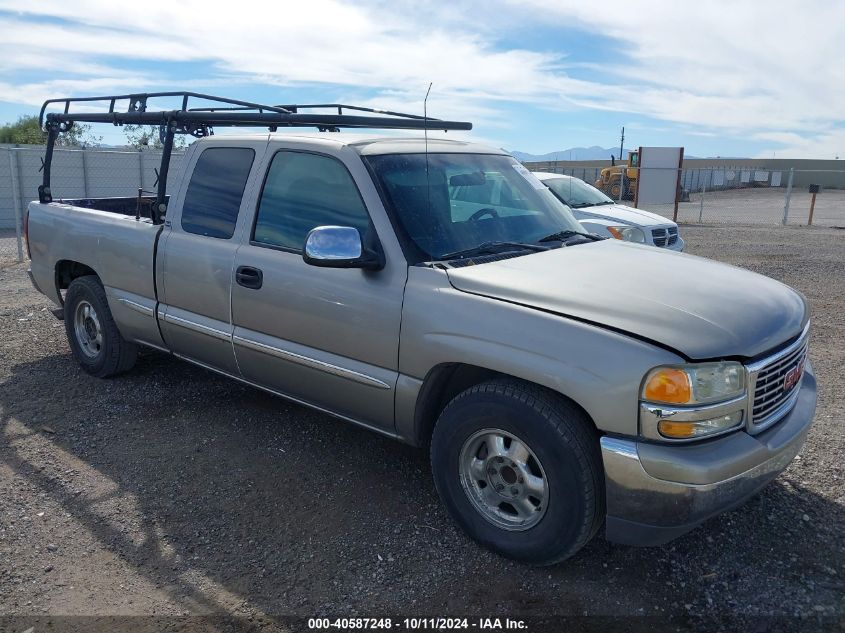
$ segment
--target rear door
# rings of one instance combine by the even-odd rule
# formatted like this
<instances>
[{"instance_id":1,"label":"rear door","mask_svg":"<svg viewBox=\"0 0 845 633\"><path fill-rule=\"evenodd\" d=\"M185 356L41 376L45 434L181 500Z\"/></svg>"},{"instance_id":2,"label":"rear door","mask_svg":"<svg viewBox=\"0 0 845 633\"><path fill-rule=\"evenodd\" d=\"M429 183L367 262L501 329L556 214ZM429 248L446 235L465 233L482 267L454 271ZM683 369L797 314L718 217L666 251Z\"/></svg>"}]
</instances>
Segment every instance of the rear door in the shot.
<instances>
[{"instance_id":1,"label":"rear door","mask_svg":"<svg viewBox=\"0 0 845 633\"><path fill-rule=\"evenodd\" d=\"M243 378L294 398L384 430L392 430L394 396L398 366L399 328L407 265L398 248L377 193L359 157L351 150L321 153L283 148L268 156L269 168L258 197L256 216L236 256L235 270L251 273L251 277L237 277L232 289L234 345ZM377 271L314 267L303 262L302 251L307 232L314 227L329 225L353 226L366 238L375 236L386 252L386 267ZM372 218L368 208L379 213Z\"/></svg>"},{"instance_id":2,"label":"rear door","mask_svg":"<svg viewBox=\"0 0 845 633\"><path fill-rule=\"evenodd\" d=\"M177 210L165 222L166 240L162 242L163 253L161 301L159 317L165 341L173 353L212 368L234 375L239 374L232 347L230 301L233 262L239 241L238 221L255 166L268 143L264 140L204 148L195 153L189 166L190 180L181 193L181 204L170 205Z\"/></svg>"}]
</instances>

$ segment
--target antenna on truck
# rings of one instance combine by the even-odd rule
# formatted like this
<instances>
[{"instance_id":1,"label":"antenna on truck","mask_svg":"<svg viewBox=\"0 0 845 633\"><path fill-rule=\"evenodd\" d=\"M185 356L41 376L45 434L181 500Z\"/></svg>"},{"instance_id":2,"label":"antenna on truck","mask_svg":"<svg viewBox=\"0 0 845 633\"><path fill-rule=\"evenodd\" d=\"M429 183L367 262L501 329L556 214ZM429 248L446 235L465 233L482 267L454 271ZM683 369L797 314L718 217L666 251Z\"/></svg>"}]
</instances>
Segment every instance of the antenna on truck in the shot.
<instances>
[{"instance_id":1,"label":"antenna on truck","mask_svg":"<svg viewBox=\"0 0 845 633\"><path fill-rule=\"evenodd\" d=\"M424 128L425 163L426 185L427 207L426 205L427 212L431 212L430 198L431 190L429 168L428 140L427 133L428 128L426 124ZM433 82L430 83L424 98L424 120L427 124L428 120L427 115L427 101Z\"/></svg>"},{"instance_id":2,"label":"antenna on truck","mask_svg":"<svg viewBox=\"0 0 845 633\"><path fill-rule=\"evenodd\" d=\"M231 127L265 127L274 132L281 127L314 127L322 131L336 131L342 128L400 129L424 130L427 134L428 128L447 130L471 130L473 125L469 122L440 120L417 115L344 104L308 104L270 105L192 92L159 92L108 96L59 98L45 101L39 114L39 123L47 133L47 145L44 160L43 181L38 190L40 203L52 202L51 186L51 166L55 142L59 133L71 129L74 123L109 123L116 126L127 124L158 125L163 148L155 202L151 214L153 223L160 224L167 209L167 178L174 136L182 133L199 138L212 134L214 126ZM179 99L180 108L151 110L149 101L154 99ZM84 104L85 111L71 112L71 105ZM47 113L47 109L59 106L60 111Z\"/></svg>"}]
</instances>

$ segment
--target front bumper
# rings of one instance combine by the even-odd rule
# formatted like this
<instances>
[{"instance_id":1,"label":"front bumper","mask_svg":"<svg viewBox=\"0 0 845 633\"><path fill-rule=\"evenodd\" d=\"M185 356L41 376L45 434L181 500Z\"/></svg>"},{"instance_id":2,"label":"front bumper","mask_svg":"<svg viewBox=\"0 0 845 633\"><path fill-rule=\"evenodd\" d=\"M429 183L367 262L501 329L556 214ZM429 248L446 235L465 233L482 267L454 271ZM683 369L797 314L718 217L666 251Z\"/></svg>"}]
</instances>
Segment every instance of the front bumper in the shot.
<instances>
[{"instance_id":1,"label":"front bumper","mask_svg":"<svg viewBox=\"0 0 845 633\"><path fill-rule=\"evenodd\" d=\"M782 420L760 434L752 436L743 431L700 443L684 445L655 444L605 436L600 440L605 472L607 508L606 533L608 540L631 545L661 545L691 530L707 519L736 507L755 494L785 469L802 448L814 416L816 404L816 381L812 367L808 361L796 405Z\"/></svg>"}]
</instances>

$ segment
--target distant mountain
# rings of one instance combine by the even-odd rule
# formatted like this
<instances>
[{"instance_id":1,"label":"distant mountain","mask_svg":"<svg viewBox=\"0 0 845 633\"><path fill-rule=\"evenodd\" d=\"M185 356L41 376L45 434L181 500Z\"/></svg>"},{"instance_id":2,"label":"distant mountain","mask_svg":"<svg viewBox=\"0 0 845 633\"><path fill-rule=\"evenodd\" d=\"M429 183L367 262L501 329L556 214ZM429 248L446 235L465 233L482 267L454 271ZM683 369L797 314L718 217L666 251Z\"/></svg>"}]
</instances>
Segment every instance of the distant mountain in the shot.
<instances>
[{"instance_id":1,"label":"distant mountain","mask_svg":"<svg viewBox=\"0 0 845 633\"><path fill-rule=\"evenodd\" d=\"M574 161L587 160L609 160L611 155L617 156L618 152L618 148L604 148L597 146L587 147L589 148L580 147L567 149L538 155L517 151L509 152L520 161L538 162L559 160L564 161L572 160Z\"/></svg>"}]
</instances>

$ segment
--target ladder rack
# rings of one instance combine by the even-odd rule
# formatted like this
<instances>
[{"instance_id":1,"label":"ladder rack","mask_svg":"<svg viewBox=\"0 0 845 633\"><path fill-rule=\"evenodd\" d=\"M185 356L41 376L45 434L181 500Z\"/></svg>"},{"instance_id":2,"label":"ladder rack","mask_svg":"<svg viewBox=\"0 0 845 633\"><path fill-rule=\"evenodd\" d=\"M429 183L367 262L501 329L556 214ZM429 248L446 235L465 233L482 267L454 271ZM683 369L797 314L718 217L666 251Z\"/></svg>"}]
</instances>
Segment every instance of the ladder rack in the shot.
<instances>
[{"instance_id":1,"label":"ladder rack","mask_svg":"<svg viewBox=\"0 0 845 633\"><path fill-rule=\"evenodd\" d=\"M105 96L57 98L45 101L39 115L39 122L47 133L47 145L43 171L43 183L38 189L40 203L51 202L50 180L52 156L58 133L70 130L74 123L109 123L116 126L129 125L157 125L163 148L157 188L156 203L153 208L153 223L159 223L166 210L166 193L167 177L175 133L199 138L213 134L214 127L265 127L272 132L285 127L316 127L319 131L336 132L343 128L422 130L471 130L473 125L468 122L442 120L430 117L344 104L302 104L270 105L199 93L178 91ZM148 109L152 99L178 100L179 107L168 109ZM82 110L72 111L71 105L85 104ZM46 111L58 105L61 111Z\"/></svg>"}]
</instances>

